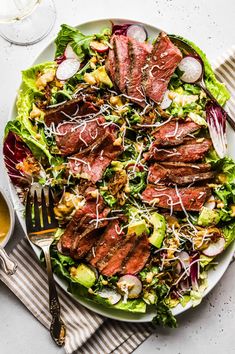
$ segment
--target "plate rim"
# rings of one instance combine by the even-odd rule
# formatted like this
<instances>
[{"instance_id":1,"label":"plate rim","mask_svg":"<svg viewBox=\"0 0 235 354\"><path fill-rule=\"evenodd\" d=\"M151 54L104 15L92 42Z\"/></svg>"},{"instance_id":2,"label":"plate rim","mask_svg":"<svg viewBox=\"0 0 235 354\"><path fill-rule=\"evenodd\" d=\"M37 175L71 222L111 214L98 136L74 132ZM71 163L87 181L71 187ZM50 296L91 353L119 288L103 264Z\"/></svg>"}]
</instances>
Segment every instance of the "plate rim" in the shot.
<instances>
[{"instance_id":1,"label":"plate rim","mask_svg":"<svg viewBox=\"0 0 235 354\"><path fill-rule=\"evenodd\" d=\"M66 281L54 274L56 283L73 299L81 305L90 310L100 315L120 321L138 323L146 323L152 321L148 317L149 315L154 316L154 312L147 312L143 314L133 313L127 311L112 309L86 299L82 299L72 294L67 290ZM150 27L154 30L159 32L163 30L151 24L146 23L141 20L136 19L130 19L115 17L110 18L96 18L73 25L73 27L78 28L82 26L91 25L94 23L111 22L111 23L116 21L120 23L140 23L145 26ZM218 258L225 258L225 264L220 265L221 270L217 280L207 288L203 294L202 300L208 295L219 282L228 268L235 251L235 242L233 241L229 246ZM26 230L25 220L20 210L16 210L17 217L28 241L34 252L36 257L38 258L40 250L29 241ZM16 190L11 182L4 163L4 170L7 176L8 186L9 186L11 199L14 203L16 201L22 209L22 204L17 195ZM31 65L32 66L38 63L40 56L47 51L50 47L54 45L54 41L57 35L55 35L49 42L34 58ZM192 303L190 302L184 307L178 305L175 309L180 306L180 310L175 313L173 308L173 314L177 316L185 312L193 307ZM7 122L12 120L13 114L16 108L17 92L8 114ZM122 318L122 315L126 316L131 318ZM210 270L209 274L214 271L215 270ZM217 268L221 262L215 267ZM21 83L19 87L20 89Z\"/></svg>"}]
</instances>

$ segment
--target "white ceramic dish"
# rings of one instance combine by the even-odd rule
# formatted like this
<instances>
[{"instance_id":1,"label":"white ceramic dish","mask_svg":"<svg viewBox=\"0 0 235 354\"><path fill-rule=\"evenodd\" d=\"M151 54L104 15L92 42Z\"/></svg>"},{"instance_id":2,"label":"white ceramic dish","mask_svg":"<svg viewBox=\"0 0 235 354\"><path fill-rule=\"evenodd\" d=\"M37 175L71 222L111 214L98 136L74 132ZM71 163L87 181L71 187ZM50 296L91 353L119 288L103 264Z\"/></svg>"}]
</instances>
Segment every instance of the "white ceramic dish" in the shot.
<instances>
[{"instance_id":1,"label":"white ceramic dish","mask_svg":"<svg viewBox=\"0 0 235 354\"><path fill-rule=\"evenodd\" d=\"M0 244L0 246L4 248L8 242L12 235L14 229L15 223L15 212L11 201L2 188L1 190L0 188L0 193L5 201L8 208L8 209L10 216L10 225L9 230L7 234L3 240Z\"/></svg>"},{"instance_id":2,"label":"white ceramic dish","mask_svg":"<svg viewBox=\"0 0 235 354\"><path fill-rule=\"evenodd\" d=\"M118 310L114 310L92 302L83 298L75 298L74 296L67 292L67 287L65 282L55 276L57 282L69 295L73 297L81 304L97 313L107 317L119 320L134 322L147 322L152 320L155 313L150 311L145 314L134 314L127 312ZM208 294L219 281L228 267L235 250L235 242L217 259L219 263L215 270L210 270L208 278L208 287L205 292L204 296ZM111 21L116 24L127 23L136 23L134 21L123 19L105 19L103 20L97 20L88 22L77 26L83 33L87 34L99 32L103 28L111 25ZM55 51L55 45L52 43L47 46L35 60L32 65L53 59ZM25 232L26 231L25 222L22 211L22 205L19 200L13 186L11 186L11 192L13 201L16 208L18 217ZM229 152L232 157L235 158L235 133L228 127L228 138ZM150 38L155 38L160 31L160 29L144 24ZM189 309L192 305L189 302L185 308L179 305L173 310L174 315L178 315ZM9 119L13 119L15 116L15 102L14 104ZM38 248L32 244L31 244L37 256L39 257L40 252Z\"/></svg>"}]
</instances>

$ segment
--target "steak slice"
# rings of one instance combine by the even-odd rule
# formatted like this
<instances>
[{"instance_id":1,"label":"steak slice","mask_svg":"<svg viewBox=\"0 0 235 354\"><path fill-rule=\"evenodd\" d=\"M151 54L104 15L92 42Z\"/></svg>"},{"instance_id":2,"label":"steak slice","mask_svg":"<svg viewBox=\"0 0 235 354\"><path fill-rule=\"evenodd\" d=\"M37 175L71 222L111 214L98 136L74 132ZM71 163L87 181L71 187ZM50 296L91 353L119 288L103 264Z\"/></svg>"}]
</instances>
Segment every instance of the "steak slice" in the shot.
<instances>
[{"instance_id":1,"label":"steak slice","mask_svg":"<svg viewBox=\"0 0 235 354\"><path fill-rule=\"evenodd\" d=\"M59 105L58 107L47 109L45 112L44 120L47 126L49 126L53 123L56 125L66 120L70 117L72 117L75 121L76 117L82 117L94 114L98 112L98 109L90 102L85 102L84 103L83 98L79 97L76 98L68 101L63 104Z\"/></svg>"},{"instance_id":2,"label":"steak slice","mask_svg":"<svg viewBox=\"0 0 235 354\"><path fill-rule=\"evenodd\" d=\"M96 138L105 134L106 129L104 125L106 121L104 117L100 115L96 118L88 121L84 120L81 124L68 122L60 124L57 128L58 135L56 135L56 143L61 152L65 156L73 154L77 152L81 149L83 149L87 147L94 142Z\"/></svg>"},{"instance_id":3,"label":"steak slice","mask_svg":"<svg viewBox=\"0 0 235 354\"><path fill-rule=\"evenodd\" d=\"M114 143L116 137L112 134L106 131L106 134L101 137L99 141L100 142L96 141L94 146L83 151L69 158L69 168L73 175L83 178L87 179L94 183L101 179L104 172L111 162L116 159L119 154L123 151L123 146L115 146Z\"/></svg>"},{"instance_id":4,"label":"steak slice","mask_svg":"<svg viewBox=\"0 0 235 354\"><path fill-rule=\"evenodd\" d=\"M179 145L183 143L183 138L189 134L192 133L201 128L200 125L199 125L192 121L182 121L172 120L154 131L152 134L155 138L154 145L157 146L175 145Z\"/></svg>"},{"instance_id":5,"label":"steak slice","mask_svg":"<svg viewBox=\"0 0 235 354\"><path fill-rule=\"evenodd\" d=\"M160 182L173 182L180 185L191 183L199 181L208 180L214 178L215 174L213 171L210 171L211 167L210 164L198 164L174 163L170 163L164 162L160 164L156 163L150 166L149 169L148 182L156 184Z\"/></svg>"},{"instance_id":6,"label":"steak slice","mask_svg":"<svg viewBox=\"0 0 235 354\"><path fill-rule=\"evenodd\" d=\"M212 143L210 139L203 139L203 141L200 139L187 139L189 140L184 140L184 144L180 145L176 147L167 149L159 148L153 145L150 150L145 156L145 158L150 159L152 158L157 161L185 162L193 162L202 159L212 146Z\"/></svg>"},{"instance_id":7,"label":"steak slice","mask_svg":"<svg viewBox=\"0 0 235 354\"><path fill-rule=\"evenodd\" d=\"M97 202L96 198L89 198L92 196L88 194L86 204L82 208L77 210L74 215L71 221L67 225L63 235L61 237L59 243L59 247L62 251L62 253L69 254L76 234L77 230L81 230L78 232L83 232L89 225L90 220L95 219L97 210L99 214L103 211L104 207L104 203L103 198L99 196L98 201L98 209L97 206Z\"/></svg>"},{"instance_id":8,"label":"steak slice","mask_svg":"<svg viewBox=\"0 0 235 354\"><path fill-rule=\"evenodd\" d=\"M100 212L98 219L102 220L96 224L97 214L86 214L86 222L80 223L80 227L77 228L75 234L73 238L73 242L70 250L70 254L73 258L77 259L85 257L86 255L91 249L99 240L101 233L109 221L101 219L106 218L110 211L110 208L105 208L101 214Z\"/></svg>"},{"instance_id":9,"label":"steak slice","mask_svg":"<svg viewBox=\"0 0 235 354\"><path fill-rule=\"evenodd\" d=\"M202 207L208 198L211 194L210 188L206 186L204 187L194 187L180 188L178 189L175 185L175 188L162 186L158 189L156 186L149 184L145 190L142 194L143 201L161 208L167 209L171 209L175 211L182 211L184 207L184 209L190 211L199 211Z\"/></svg>"},{"instance_id":10,"label":"steak slice","mask_svg":"<svg viewBox=\"0 0 235 354\"><path fill-rule=\"evenodd\" d=\"M89 259L90 263L94 266L108 254L110 249L122 238L123 233L120 232L119 221L117 220L112 220L105 230L95 250L94 255L93 257Z\"/></svg>"},{"instance_id":11,"label":"steak slice","mask_svg":"<svg viewBox=\"0 0 235 354\"><path fill-rule=\"evenodd\" d=\"M145 234L141 237L139 237L138 242L134 249L132 251L128 256L128 258L122 268L121 274L136 274L143 269L149 258L150 254L150 244L148 239L146 235Z\"/></svg>"},{"instance_id":12,"label":"steak slice","mask_svg":"<svg viewBox=\"0 0 235 354\"><path fill-rule=\"evenodd\" d=\"M114 41L113 39L114 47L114 53L116 62L115 69L115 81L117 86L121 92L125 93L126 91L126 86L129 79L128 74L129 76L129 68L130 64L129 51L128 41L129 41L128 37L121 35L116 35L118 36L114 36Z\"/></svg>"},{"instance_id":13,"label":"steak slice","mask_svg":"<svg viewBox=\"0 0 235 354\"><path fill-rule=\"evenodd\" d=\"M166 33L161 32L157 41L151 53L148 63L148 67L145 72L143 84L145 89L146 95L147 96L158 104L162 101L164 93L166 92L169 81L175 70L182 58L182 54L178 48L172 43Z\"/></svg>"},{"instance_id":14,"label":"steak slice","mask_svg":"<svg viewBox=\"0 0 235 354\"><path fill-rule=\"evenodd\" d=\"M114 252L111 251L111 256L108 255L108 258L106 262L104 262L102 268L98 262L99 267L98 267L101 273L102 274L106 276L112 276L121 271L123 263L124 263L126 258L130 252L134 249L138 240L135 234L131 235L129 235L116 247Z\"/></svg>"},{"instance_id":15,"label":"steak slice","mask_svg":"<svg viewBox=\"0 0 235 354\"><path fill-rule=\"evenodd\" d=\"M130 98L130 100L134 102L143 107L145 106L145 97L142 86L142 81L143 69L146 63L146 59L152 50L152 44L141 43L130 37L129 38L129 52L130 62L129 79L127 85L127 93Z\"/></svg>"},{"instance_id":16,"label":"steak slice","mask_svg":"<svg viewBox=\"0 0 235 354\"><path fill-rule=\"evenodd\" d=\"M110 77L113 83L114 84L115 84L115 80L116 64L115 56L113 46L114 48L114 41L115 35L113 35L110 40L111 49L110 47L108 54L105 64L105 66L106 70Z\"/></svg>"}]
</instances>

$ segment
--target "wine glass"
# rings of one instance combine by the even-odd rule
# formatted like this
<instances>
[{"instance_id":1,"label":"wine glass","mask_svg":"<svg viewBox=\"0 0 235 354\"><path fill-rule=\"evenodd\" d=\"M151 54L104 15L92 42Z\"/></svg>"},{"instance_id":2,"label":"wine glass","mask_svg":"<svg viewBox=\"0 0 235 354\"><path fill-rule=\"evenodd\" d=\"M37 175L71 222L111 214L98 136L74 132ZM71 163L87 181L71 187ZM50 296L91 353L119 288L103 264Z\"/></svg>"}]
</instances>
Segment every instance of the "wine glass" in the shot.
<instances>
[{"instance_id":1,"label":"wine glass","mask_svg":"<svg viewBox=\"0 0 235 354\"><path fill-rule=\"evenodd\" d=\"M51 30L55 22L56 14L55 6L53 0L0 0L0 36L1 36L10 42L15 44L22 45L34 44L44 38Z\"/></svg>"}]
</instances>

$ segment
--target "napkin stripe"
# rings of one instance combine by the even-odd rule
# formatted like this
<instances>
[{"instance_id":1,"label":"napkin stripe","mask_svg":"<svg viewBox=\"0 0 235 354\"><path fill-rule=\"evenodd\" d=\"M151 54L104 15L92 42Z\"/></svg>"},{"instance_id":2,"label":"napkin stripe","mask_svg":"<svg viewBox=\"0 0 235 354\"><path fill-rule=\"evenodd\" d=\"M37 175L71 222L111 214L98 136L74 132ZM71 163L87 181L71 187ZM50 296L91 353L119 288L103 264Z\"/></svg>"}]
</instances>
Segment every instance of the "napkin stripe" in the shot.
<instances>
[{"instance_id":1,"label":"napkin stripe","mask_svg":"<svg viewBox=\"0 0 235 354\"><path fill-rule=\"evenodd\" d=\"M65 292L59 286L57 287L61 305L62 316L67 328L67 336L64 350L68 354L131 354L145 339L151 335L153 328L151 324L133 323L121 322L114 320L108 320L90 311L81 305ZM12 258L18 262L18 269L15 275L8 277L0 268L0 278L22 302L29 310L45 327L49 328L51 319L48 309L48 293L47 276L45 271L41 266L27 240L23 238L12 252ZM235 108L235 46L228 51L228 55L222 55L215 63L216 75L221 82L225 82L232 96L226 106L234 116Z\"/></svg>"}]
</instances>

